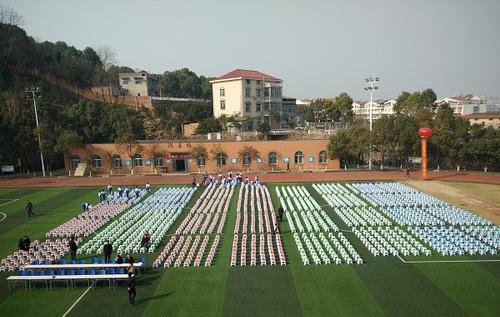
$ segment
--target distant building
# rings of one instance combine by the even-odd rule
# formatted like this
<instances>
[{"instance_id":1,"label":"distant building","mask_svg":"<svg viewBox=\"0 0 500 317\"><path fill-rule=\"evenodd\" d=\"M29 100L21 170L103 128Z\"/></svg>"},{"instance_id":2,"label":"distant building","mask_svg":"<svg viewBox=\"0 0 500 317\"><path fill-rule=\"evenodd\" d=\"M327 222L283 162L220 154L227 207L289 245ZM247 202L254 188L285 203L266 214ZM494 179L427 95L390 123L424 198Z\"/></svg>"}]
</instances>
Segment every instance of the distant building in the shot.
<instances>
[{"instance_id":1,"label":"distant building","mask_svg":"<svg viewBox=\"0 0 500 317\"><path fill-rule=\"evenodd\" d=\"M280 79L257 71L249 70L237 69L211 81L213 93L213 112L215 117L228 116L232 115L251 118L251 126L254 131L261 122L266 122L271 124L271 120L269 110L279 111L277 112L283 115L283 99L282 95L283 81Z\"/></svg>"},{"instance_id":2,"label":"distant building","mask_svg":"<svg viewBox=\"0 0 500 317\"><path fill-rule=\"evenodd\" d=\"M394 107L396 103L396 100L391 98L392 99L383 99L373 100L370 104L370 101L354 101L352 105L353 106L354 118L362 120L370 120L370 107L372 114L372 119L374 120L378 119L383 115L390 115L394 114Z\"/></svg>"},{"instance_id":3,"label":"distant building","mask_svg":"<svg viewBox=\"0 0 500 317\"><path fill-rule=\"evenodd\" d=\"M482 113L486 112L486 104L485 100L479 97L472 94L466 94L468 95L463 95L448 97L442 99L436 100L435 104L439 106L444 104L448 104L453 110L455 115L464 115Z\"/></svg>"},{"instance_id":4,"label":"distant building","mask_svg":"<svg viewBox=\"0 0 500 317\"><path fill-rule=\"evenodd\" d=\"M125 96L153 96L157 94L158 79L155 75L149 74L146 72L141 72L137 73L119 73L119 83Z\"/></svg>"},{"instance_id":5,"label":"distant building","mask_svg":"<svg viewBox=\"0 0 500 317\"><path fill-rule=\"evenodd\" d=\"M460 116L463 118L467 120L472 124L484 124L486 127L491 126L495 128L500 128L500 112L496 112L494 113L485 113L471 114Z\"/></svg>"}]
</instances>

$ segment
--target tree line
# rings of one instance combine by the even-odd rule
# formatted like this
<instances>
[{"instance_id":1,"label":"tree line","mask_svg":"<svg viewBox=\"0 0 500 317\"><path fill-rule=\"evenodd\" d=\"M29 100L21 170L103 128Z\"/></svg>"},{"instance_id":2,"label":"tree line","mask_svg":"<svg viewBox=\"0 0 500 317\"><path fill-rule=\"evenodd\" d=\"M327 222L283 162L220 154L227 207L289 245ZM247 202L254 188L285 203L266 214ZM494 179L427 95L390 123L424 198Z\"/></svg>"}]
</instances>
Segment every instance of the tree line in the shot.
<instances>
[{"instance_id":1,"label":"tree line","mask_svg":"<svg viewBox=\"0 0 500 317\"><path fill-rule=\"evenodd\" d=\"M420 156L421 144L418 129L422 127L428 127L432 129L433 133L428 142L428 163L430 168L449 169L457 169L499 171L500 151L500 129L482 124L472 124L467 120L455 115L452 109L447 105L436 107L436 95L432 89L428 89L421 92L403 92L397 99L393 115L385 115L374 121L371 133L365 122L353 121L349 129L339 131L330 138L328 149L330 157L340 157L342 164L365 164L368 160L370 148L372 144L373 163L380 166L389 165L399 167L405 167L409 166L411 156Z\"/></svg>"}]
</instances>

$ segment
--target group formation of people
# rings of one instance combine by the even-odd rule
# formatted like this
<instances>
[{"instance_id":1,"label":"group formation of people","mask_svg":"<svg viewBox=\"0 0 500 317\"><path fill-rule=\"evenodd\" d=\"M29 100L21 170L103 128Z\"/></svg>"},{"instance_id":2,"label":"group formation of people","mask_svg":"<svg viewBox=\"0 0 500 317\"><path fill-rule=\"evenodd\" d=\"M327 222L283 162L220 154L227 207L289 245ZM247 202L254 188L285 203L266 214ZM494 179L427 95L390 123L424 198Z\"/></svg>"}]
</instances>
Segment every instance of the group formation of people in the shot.
<instances>
[{"instance_id":1,"label":"group formation of people","mask_svg":"<svg viewBox=\"0 0 500 317\"><path fill-rule=\"evenodd\" d=\"M28 251L30 247L31 242L28 236L27 235L23 235L25 236L20 239L19 240L18 245L18 249L21 250Z\"/></svg>"},{"instance_id":2,"label":"group formation of people","mask_svg":"<svg viewBox=\"0 0 500 317\"><path fill-rule=\"evenodd\" d=\"M254 185L259 184L259 180L258 176L255 176L254 181L250 180L247 175L244 179L241 171L234 175L230 169L227 174L227 177L223 175L220 171L217 178L212 175L205 172L202 177L202 185L209 185L213 184L215 185L219 184L224 185L236 185L243 184L248 185L246 184ZM195 180L193 175L193 188L195 185Z\"/></svg>"}]
</instances>

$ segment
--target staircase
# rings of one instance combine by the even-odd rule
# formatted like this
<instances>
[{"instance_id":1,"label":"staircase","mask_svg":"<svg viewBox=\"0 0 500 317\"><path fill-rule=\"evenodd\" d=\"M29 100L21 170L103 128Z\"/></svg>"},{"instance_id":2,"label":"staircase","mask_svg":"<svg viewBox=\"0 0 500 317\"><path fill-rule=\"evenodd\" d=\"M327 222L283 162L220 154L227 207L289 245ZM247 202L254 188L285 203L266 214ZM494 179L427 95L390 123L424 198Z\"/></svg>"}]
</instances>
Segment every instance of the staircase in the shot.
<instances>
[{"instance_id":1,"label":"staircase","mask_svg":"<svg viewBox=\"0 0 500 317\"><path fill-rule=\"evenodd\" d=\"M76 169L75 168L74 176L84 176L87 170L87 164L85 163L79 163Z\"/></svg>"}]
</instances>

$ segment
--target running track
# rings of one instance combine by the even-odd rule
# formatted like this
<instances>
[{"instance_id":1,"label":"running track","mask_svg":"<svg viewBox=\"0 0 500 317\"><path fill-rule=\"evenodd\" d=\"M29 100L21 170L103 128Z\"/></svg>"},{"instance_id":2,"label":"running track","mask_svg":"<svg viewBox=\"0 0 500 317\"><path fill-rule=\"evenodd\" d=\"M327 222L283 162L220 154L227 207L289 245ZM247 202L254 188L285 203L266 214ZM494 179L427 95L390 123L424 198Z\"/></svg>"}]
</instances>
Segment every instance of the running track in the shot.
<instances>
[{"instance_id":1,"label":"running track","mask_svg":"<svg viewBox=\"0 0 500 317\"><path fill-rule=\"evenodd\" d=\"M137 175L100 177L72 177L22 178L6 180L0 180L0 188L39 187L59 187L82 186L107 186L108 182L115 186L133 186L137 185L141 187L148 182L153 185L169 185L174 184L178 185L183 184L190 185L192 175L195 175L197 183L202 181L202 174L163 174L161 175ZM350 170L352 171L312 172L303 173L299 172L279 173L243 173L244 177L248 176L252 181L257 174L261 183L281 182L284 183L307 182L357 181L392 180L402 180L405 174L405 171L362 171ZM430 171L428 174L428 181L457 181L496 184L500 184L500 173L471 172L435 171ZM420 175L417 171L412 173L413 180L421 180ZM216 173L212 174L217 177Z\"/></svg>"}]
</instances>

